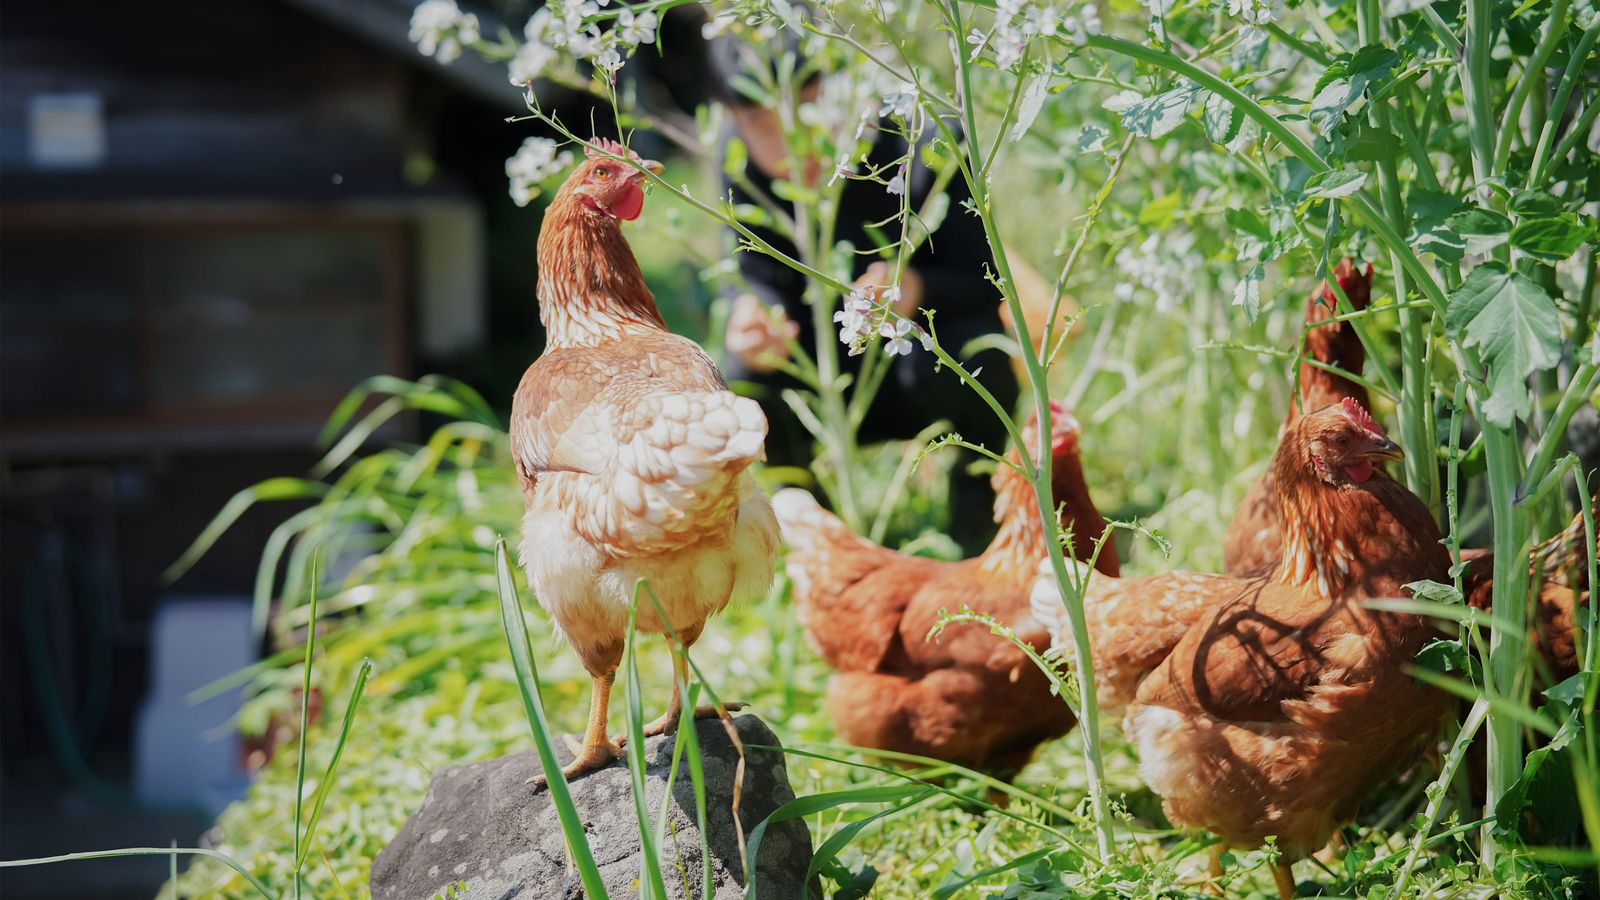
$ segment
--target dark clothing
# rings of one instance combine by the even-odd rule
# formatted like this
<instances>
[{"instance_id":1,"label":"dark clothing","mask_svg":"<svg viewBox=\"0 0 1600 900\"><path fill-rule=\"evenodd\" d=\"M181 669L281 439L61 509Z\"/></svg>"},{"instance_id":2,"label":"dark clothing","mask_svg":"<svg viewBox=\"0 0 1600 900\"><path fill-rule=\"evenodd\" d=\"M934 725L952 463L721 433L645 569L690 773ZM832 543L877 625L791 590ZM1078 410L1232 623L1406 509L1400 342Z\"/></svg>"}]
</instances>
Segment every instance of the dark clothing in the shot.
<instances>
[{"instance_id":1,"label":"dark clothing","mask_svg":"<svg viewBox=\"0 0 1600 900\"><path fill-rule=\"evenodd\" d=\"M964 363L1007 410L1014 408L1019 390L1008 358L1001 350L989 349L964 359L960 350L973 338L1005 331L999 315L1000 294L985 277L992 260L981 221L964 207L971 195L959 174L946 187L950 205L938 229L921 244L908 263L922 276L922 307L934 310L941 346ZM936 357L920 348L892 362L860 430L862 443L910 438L941 417L966 439L1000 453L1007 434L992 410L950 371L935 371ZM875 182L851 180L842 188L835 237L862 252L892 241L899 234L900 199ZM767 446L769 462L800 466L810 462L814 440L780 397L782 389L800 385L785 373L754 373L730 353L725 368L728 379L751 382L766 389L760 400L772 426ZM735 256L747 288L765 304L780 306L799 326L801 347L815 347L812 313L804 301L805 277L777 260L758 252L739 252ZM987 531L992 498L987 479L966 475L963 459L952 484L952 522L957 530ZM922 209L936 177L914 152L908 180L911 210ZM868 156L874 169L889 166L906 153L903 137L882 131ZM792 242L768 229L755 228L759 236L786 255L797 256ZM773 198L772 180L751 165L747 177L755 188ZM864 357L850 357L842 344L838 347L842 371L856 373ZM851 281L879 257L857 253ZM758 202L737 185L726 183L735 203Z\"/></svg>"}]
</instances>

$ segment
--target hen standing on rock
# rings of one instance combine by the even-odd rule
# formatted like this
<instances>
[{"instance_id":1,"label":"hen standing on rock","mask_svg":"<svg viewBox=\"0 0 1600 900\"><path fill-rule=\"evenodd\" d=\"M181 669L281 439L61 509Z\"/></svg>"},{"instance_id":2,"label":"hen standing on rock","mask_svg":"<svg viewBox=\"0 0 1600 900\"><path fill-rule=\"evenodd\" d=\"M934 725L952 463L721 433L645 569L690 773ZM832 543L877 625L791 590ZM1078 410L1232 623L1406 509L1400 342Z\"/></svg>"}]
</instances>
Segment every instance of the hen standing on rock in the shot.
<instances>
[{"instance_id":1,"label":"hen standing on rock","mask_svg":"<svg viewBox=\"0 0 1600 900\"><path fill-rule=\"evenodd\" d=\"M636 623L640 632L675 633L689 646L698 638L707 618L732 600L761 595L771 583L780 535L769 502L746 469L761 456L768 425L757 403L730 393L712 360L693 342L668 332L619 226L643 211L645 171L659 172L659 163L644 161L614 142L597 139L586 160L567 179L547 209L538 245L540 319L547 332L547 349L524 374L514 399L510 438L525 500L521 556L532 590L594 679L591 707L582 750L562 772L568 779L603 766L621 755L606 731L609 694L623 650L627 620L638 582L646 582L665 614L663 624L649 593L641 593ZM675 678L670 707L644 731L656 735L676 725L681 702ZM683 678L687 662L674 648L674 671Z\"/></svg>"}]
</instances>

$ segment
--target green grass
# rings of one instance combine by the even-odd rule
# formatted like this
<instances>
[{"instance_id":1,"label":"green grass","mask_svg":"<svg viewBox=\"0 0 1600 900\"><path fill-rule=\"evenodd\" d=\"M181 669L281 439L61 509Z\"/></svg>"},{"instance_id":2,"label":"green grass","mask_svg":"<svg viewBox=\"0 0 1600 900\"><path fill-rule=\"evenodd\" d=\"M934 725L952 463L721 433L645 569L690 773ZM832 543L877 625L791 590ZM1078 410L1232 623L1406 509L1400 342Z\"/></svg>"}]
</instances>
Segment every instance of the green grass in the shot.
<instances>
[{"instance_id":1,"label":"green grass","mask_svg":"<svg viewBox=\"0 0 1600 900\"><path fill-rule=\"evenodd\" d=\"M308 896L360 895L373 859L421 801L432 770L527 748L533 721L536 747L562 731L581 732L590 682L575 657L528 613L525 654L517 652L516 567L507 565L500 538L513 533L521 510L503 436L488 425L491 440L450 428L451 441L383 450L357 461L329 490L342 515L312 523L298 540L327 541L331 531L395 519L405 524L374 545L343 581L323 586L314 683L328 697L347 691L371 659L372 673L354 716L334 710L306 732L306 759L338 763L338 784L322 778L311 806L322 811L302 848L328 862L301 870ZM1106 737L1107 786L1117 818L1113 865L1100 870L1082 864L1096 856L1080 744L1075 735L1046 746L1012 789L931 761L906 769L876 763L837 742L820 704L828 672L808 648L781 586L761 602L730 609L713 620L694 650L695 682L747 701L783 738L798 802L784 813L802 815L813 832L825 885L871 882L874 898L975 897L1061 882L1122 895L1199 896L1207 842L1170 832L1154 797L1138 783L1133 754L1112 726ZM1361 894L1371 885L1391 883L1409 859L1411 884L1470 891L1481 882L1469 841L1476 818L1444 793L1423 794L1435 773L1424 766L1375 796L1348 835L1348 855L1323 869L1305 862L1296 871L1331 893ZM180 896L255 896L254 878L273 897L293 891L298 754L285 745L247 796L219 818L217 849L238 864L203 858L178 877ZM1207 485L1205 469L1187 470L1179 453L1160 471L1181 485L1168 518L1214 536L1225 521L1232 481ZM672 671L665 640L630 641L629 666L638 668L638 705L630 701L627 673L618 688L627 724L666 703ZM297 711L300 652L258 672L242 723ZM1153 447L1153 462L1097 453L1096 425L1086 425L1085 450L1097 496L1112 510L1136 504L1105 467L1160 466L1165 454ZM1124 554L1133 572L1211 564L1217 548L1195 540L1196 547L1176 543L1172 564L1145 541ZM1240 896L1271 890L1265 854L1242 854L1228 872L1229 890ZM1563 870L1525 859L1509 883L1525 883L1530 896L1556 895ZM937 468L912 476L907 504L938 488ZM893 472L899 452L889 447L873 457L876 472ZM285 614L284 622L308 620L311 579L302 579L308 603ZM1178 401L1160 387L1139 404ZM1006 808L994 808L989 791L1011 791ZM686 749L688 776L696 779L696 752ZM758 823L745 823L752 846L761 841ZM1427 830L1409 827L1418 812L1427 815ZM890 541L908 541L917 533L899 529ZM657 811L642 810L650 834Z\"/></svg>"}]
</instances>

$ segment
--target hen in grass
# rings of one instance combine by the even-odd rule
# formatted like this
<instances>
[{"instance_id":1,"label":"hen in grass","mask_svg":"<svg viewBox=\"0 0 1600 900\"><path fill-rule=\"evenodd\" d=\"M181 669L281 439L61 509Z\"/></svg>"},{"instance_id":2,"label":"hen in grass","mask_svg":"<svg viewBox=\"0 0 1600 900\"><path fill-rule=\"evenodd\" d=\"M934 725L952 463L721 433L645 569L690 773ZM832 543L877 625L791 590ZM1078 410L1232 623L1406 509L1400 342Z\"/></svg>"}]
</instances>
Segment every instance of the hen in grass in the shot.
<instances>
[{"instance_id":1,"label":"hen in grass","mask_svg":"<svg viewBox=\"0 0 1600 900\"><path fill-rule=\"evenodd\" d=\"M1283 427L1285 431L1304 413L1351 397L1365 407L1369 405L1366 388L1340 372L1360 376L1366 355L1352 322L1329 321L1340 311L1338 293L1324 280L1307 300L1305 320L1310 327L1305 337L1304 355L1322 366L1309 361L1300 362L1298 398L1290 402ZM1282 527L1274 474L1270 467L1255 481L1239 506L1224 535L1224 572L1230 575L1250 575L1268 573L1279 563L1282 551ZM1369 264L1364 270L1346 258L1334 268L1334 279L1354 310L1364 310L1370 301L1372 268ZM1336 372L1323 366L1337 367Z\"/></svg>"},{"instance_id":2,"label":"hen in grass","mask_svg":"<svg viewBox=\"0 0 1600 900\"><path fill-rule=\"evenodd\" d=\"M1406 597L1409 582L1444 579L1450 563L1429 510L1422 501L1376 466L1402 454L1353 398L1300 417L1288 427L1273 460L1286 551L1276 573L1251 578L1175 573L1140 579L1094 579L1084 599L1102 705L1126 706L1125 729L1139 751L1141 777L1162 799L1174 824L1214 831L1229 845L1251 847L1274 836L1283 855L1277 874L1281 894L1293 896L1290 862L1322 848L1336 827L1353 816L1367 791L1414 761L1453 705L1449 696L1415 682L1408 669L1436 628L1422 617L1368 608L1367 599ZM1052 580L1042 576L1035 589L1035 611L1052 626L1058 644L1072 637Z\"/></svg>"},{"instance_id":3,"label":"hen in grass","mask_svg":"<svg viewBox=\"0 0 1600 900\"><path fill-rule=\"evenodd\" d=\"M954 563L901 554L856 535L805 492L791 488L773 498L789 549L787 565L800 618L812 645L838 673L830 683L826 703L840 737L858 746L926 756L986 769L1008 777L1027 762L1038 744L1067 732L1076 721L1065 702L1052 694L1050 683L1021 649L980 623L956 623L929 637L942 614L969 609L1003 623L1039 652L1048 648L1048 636L1028 612L1029 592L1035 568L1047 553L1043 524L1031 484L1008 466L998 466L995 475L997 535L980 556ZM1106 526L1090 498L1079 456L1077 423L1066 409L1053 403L1051 452L1054 499L1065 508L1064 522L1079 556L1087 559ZM1102 572L1118 572L1117 552L1108 542L1097 563ZM1036 419L1024 427L1024 441L1032 449L1038 440Z\"/></svg>"},{"instance_id":4,"label":"hen in grass","mask_svg":"<svg viewBox=\"0 0 1600 900\"><path fill-rule=\"evenodd\" d=\"M761 456L768 423L756 402L732 395L711 359L693 342L668 332L621 229L621 221L636 219L643 209L645 172L661 169L612 142L600 141L563 185L547 209L538 245L540 319L548 333L546 350L524 374L514 399L509 436L526 503L520 555L532 589L593 679L591 709L581 751L563 773L572 778L620 757L606 730L610 690L623 650L628 615L639 582L638 631L676 634L686 646L695 643L707 618L734 599L762 595L773 577L779 538L770 503L746 469ZM645 727L646 735L664 732L677 723L685 661L673 644L675 678L668 712Z\"/></svg>"},{"instance_id":5,"label":"hen in grass","mask_svg":"<svg viewBox=\"0 0 1600 900\"><path fill-rule=\"evenodd\" d=\"M1530 568L1530 597L1536 598L1537 610L1534 637L1550 681L1555 683L1578 672L1573 631L1575 607L1587 598L1588 587L1583 565L1581 516L1563 533L1535 550ZM1308 300L1305 317L1308 327L1304 350L1309 360L1299 364L1299 401L1291 404L1283 426L1286 431L1304 412L1351 398L1365 407L1368 403L1367 389L1346 375L1361 375L1366 352L1351 322L1330 321L1340 310L1337 293L1324 281ZM1283 528L1273 470L1269 467L1256 481L1237 510L1224 535L1224 572L1235 577L1271 573L1282 562ZM1462 580L1468 604L1487 611L1491 603L1493 558L1487 549L1465 549L1461 556L1467 567ZM1334 278L1354 311L1365 309L1370 301L1373 270L1343 259L1334 269Z\"/></svg>"}]
</instances>

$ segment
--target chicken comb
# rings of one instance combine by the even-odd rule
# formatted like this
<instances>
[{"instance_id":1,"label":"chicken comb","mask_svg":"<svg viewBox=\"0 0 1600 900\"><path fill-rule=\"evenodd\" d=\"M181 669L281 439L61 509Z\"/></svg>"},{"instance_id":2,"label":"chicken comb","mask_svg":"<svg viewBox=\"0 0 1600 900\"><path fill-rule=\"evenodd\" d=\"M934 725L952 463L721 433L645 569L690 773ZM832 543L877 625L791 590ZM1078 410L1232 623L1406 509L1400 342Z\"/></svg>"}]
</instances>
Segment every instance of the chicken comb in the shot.
<instances>
[{"instance_id":1,"label":"chicken comb","mask_svg":"<svg viewBox=\"0 0 1600 900\"><path fill-rule=\"evenodd\" d=\"M591 159L605 158L602 153L631 160L637 163L642 163L641 157L618 142L607 138L595 137L585 149L586 156Z\"/></svg>"},{"instance_id":2,"label":"chicken comb","mask_svg":"<svg viewBox=\"0 0 1600 900\"><path fill-rule=\"evenodd\" d=\"M1371 433L1381 436L1386 434L1382 427L1374 420L1360 402L1352 397L1345 397L1341 402L1342 409L1355 424Z\"/></svg>"}]
</instances>

